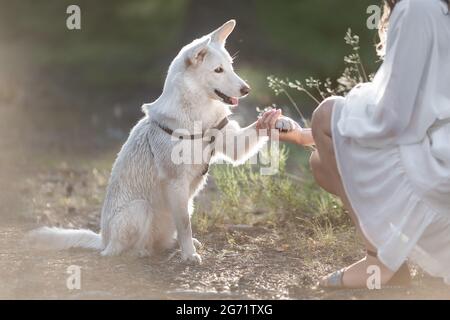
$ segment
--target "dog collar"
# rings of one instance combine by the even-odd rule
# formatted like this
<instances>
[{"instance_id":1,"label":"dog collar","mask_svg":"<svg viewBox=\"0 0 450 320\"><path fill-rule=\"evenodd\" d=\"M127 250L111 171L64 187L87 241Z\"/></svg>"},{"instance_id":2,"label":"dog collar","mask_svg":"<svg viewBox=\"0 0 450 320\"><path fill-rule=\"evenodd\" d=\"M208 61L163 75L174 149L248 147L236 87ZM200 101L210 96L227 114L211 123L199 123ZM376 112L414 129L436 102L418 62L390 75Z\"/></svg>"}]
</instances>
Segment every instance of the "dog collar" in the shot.
<instances>
[{"instance_id":1,"label":"dog collar","mask_svg":"<svg viewBox=\"0 0 450 320\"><path fill-rule=\"evenodd\" d=\"M201 139L205 136L205 132L204 132L200 135L201 134L194 135L196 134L188 135L184 135L176 134L175 131L161 124L154 121L158 127L164 131L168 134L173 136L181 140L190 140ZM222 130L229 122L229 120L227 116L220 121L218 125L207 130L206 131L214 129L218 130ZM212 136L211 139L210 143L214 142L215 138L216 137Z\"/></svg>"}]
</instances>

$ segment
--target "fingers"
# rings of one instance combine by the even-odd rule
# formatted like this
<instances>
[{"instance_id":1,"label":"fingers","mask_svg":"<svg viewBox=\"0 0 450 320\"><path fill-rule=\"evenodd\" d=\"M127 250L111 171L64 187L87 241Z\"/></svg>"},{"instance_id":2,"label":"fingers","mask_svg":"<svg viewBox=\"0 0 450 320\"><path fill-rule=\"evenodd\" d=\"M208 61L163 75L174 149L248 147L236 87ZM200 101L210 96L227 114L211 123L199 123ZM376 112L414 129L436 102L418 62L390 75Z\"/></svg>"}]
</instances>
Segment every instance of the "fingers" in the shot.
<instances>
[{"instance_id":1,"label":"fingers","mask_svg":"<svg viewBox=\"0 0 450 320\"><path fill-rule=\"evenodd\" d=\"M271 114L271 110L263 113L258 119L257 124L257 128L260 129L266 129L265 124L267 121L268 116Z\"/></svg>"},{"instance_id":2,"label":"fingers","mask_svg":"<svg viewBox=\"0 0 450 320\"><path fill-rule=\"evenodd\" d=\"M269 118L269 128L271 129L275 129L276 122L277 120L281 115L281 110L278 110L272 114Z\"/></svg>"},{"instance_id":3,"label":"fingers","mask_svg":"<svg viewBox=\"0 0 450 320\"><path fill-rule=\"evenodd\" d=\"M275 128L275 123L278 118L281 114L281 110L272 109L272 110L265 112L258 121L258 124L259 128L264 129L271 129Z\"/></svg>"},{"instance_id":4,"label":"fingers","mask_svg":"<svg viewBox=\"0 0 450 320\"><path fill-rule=\"evenodd\" d=\"M263 128L268 129L270 129L269 123L270 125L270 120L271 116L275 113L276 110L272 110L268 112L267 112L263 115L262 124Z\"/></svg>"},{"instance_id":5,"label":"fingers","mask_svg":"<svg viewBox=\"0 0 450 320\"><path fill-rule=\"evenodd\" d=\"M282 114L282 111L279 109L272 109L265 112L261 115L256 123L256 127L258 134L269 135L270 137L271 131L272 130L276 129L276 125L277 121Z\"/></svg>"}]
</instances>

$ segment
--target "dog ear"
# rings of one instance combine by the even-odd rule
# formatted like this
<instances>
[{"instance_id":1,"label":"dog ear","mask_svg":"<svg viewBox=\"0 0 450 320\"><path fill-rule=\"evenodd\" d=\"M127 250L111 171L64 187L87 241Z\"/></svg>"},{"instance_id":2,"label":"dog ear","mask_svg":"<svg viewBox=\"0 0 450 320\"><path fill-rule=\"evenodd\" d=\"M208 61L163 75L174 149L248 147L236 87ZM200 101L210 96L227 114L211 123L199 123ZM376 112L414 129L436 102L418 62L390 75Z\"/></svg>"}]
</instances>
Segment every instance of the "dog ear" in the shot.
<instances>
[{"instance_id":1,"label":"dog ear","mask_svg":"<svg viewBox=\"0 0 450 320\"><path fill-rule=\"evenodd\" d=\"M204 39L200 39L195 45L188 50L187 55L186 62L186 66L197 65L203 61L205 56L206 56L208 49L207 47L211 41L211 37L205 37Z\"/></svg>"},{"instance_id":2,"label":"dog ear","mask_svg":"<svg viewBox=\"0 0 450 320\"><path fill-rule=\"evenodd\" d=\"M236 25L236 20L232 19L222 25L222 26L211 33L211 38L213 42L216 42L222 45L225 45L225 42L228 37L234 29Z\"/></svg>"}]
</instances>

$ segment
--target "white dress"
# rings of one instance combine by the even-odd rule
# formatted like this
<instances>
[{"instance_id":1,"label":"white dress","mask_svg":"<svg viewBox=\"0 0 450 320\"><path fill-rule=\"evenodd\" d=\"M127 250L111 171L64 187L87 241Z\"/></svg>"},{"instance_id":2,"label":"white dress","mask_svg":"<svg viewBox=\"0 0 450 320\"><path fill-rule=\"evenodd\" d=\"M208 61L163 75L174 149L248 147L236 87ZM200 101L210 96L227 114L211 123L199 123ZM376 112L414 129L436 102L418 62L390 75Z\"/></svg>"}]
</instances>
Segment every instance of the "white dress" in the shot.
<instances>
[{"instance_id":1,"label":"white dress","mask_svg":"<svg viewBox=\"0 0 450 320\"><path fill-rule=\"evenodd\" d=\"M346 192L366 237L377 249L380 260L392 270L397 270L408 257L433 276L441 277L450 285L450 17L447 5L440 0L401 0L392 12L387 38L385 60L371 83L365 83L352 90L346 97L337 100L333 109L333 139L338 166Z\"/></svg>"}]
</instances>

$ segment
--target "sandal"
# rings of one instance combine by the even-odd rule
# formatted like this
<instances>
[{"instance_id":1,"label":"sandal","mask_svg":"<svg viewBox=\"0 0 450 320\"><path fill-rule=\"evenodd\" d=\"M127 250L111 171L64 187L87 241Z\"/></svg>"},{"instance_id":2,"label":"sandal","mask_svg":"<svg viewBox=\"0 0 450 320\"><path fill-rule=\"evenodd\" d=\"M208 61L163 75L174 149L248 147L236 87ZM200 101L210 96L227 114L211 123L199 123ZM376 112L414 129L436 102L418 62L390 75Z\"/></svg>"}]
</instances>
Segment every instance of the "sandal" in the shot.
<instances>
[{"instance_id":1,"label":"sandal","mask_svg":"<svg viewBox=\"0 0 450 320\"><path fill-rule=\"evenodd\" d=\"M409 268L406 262L401 265L401 266L395 273L392 277L383 287L389 287L393 286L398 287L406 287L410 285L412 279L410 273ZM349 289L343 283L343 277L345 272L348 268L344 268L334 272L328 277L325 285L319 284L319 287L323 288L332 289ZM373 257L377 258L377 253L369 250L367 250L367 255Z\"/></svg>"}]
</instances>

